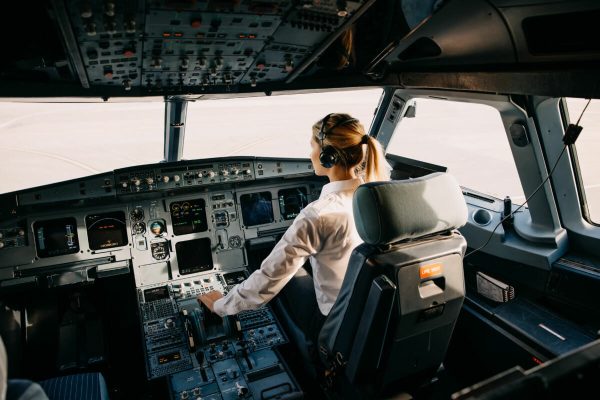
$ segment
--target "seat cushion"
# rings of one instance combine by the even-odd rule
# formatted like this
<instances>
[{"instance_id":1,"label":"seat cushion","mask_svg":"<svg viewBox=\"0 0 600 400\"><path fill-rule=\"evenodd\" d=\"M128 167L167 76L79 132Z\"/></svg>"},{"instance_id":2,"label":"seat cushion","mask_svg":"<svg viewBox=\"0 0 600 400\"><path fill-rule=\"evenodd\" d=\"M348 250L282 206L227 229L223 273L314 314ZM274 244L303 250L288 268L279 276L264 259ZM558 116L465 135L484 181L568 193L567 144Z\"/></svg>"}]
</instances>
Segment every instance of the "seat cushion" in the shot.
<instances>
[{"instance_id":1,"label":"seat cushion","mask_svg":"<svg viewBox=\"0 0 600 400\"><path fill-rule=\"evenodd\" d=\"M78 374L63 376L46 380L39 382L50 400L78 400L82 399L91 400L108 400L108 390L103 376L99 373L84 373Z\"/></svg>"}]
</instances>

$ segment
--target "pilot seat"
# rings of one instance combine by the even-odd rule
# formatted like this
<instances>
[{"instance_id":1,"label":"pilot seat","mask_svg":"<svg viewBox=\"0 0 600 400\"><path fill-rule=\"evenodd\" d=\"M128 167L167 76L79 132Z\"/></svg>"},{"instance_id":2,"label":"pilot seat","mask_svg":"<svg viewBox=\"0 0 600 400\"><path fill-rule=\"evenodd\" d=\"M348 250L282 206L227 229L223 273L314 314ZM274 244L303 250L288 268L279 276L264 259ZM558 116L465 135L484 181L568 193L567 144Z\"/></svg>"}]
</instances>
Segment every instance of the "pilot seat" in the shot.
<instances>
[{"instance_id":1,"label":"pilot seat","mask_svg":"<svg viewBox=\"0 0 600 400\"><path fill-rule=\"evenodd\" d=\"M277 307L289 335L298 346L311 377L318 378L327 391L342 398L374 398L399 392L412 393L430 381L442 364L465 294L463 262L467 241L455 230L466 223L467 209L460 187L450 174L435 173L420 178L399 181L366 183L360 186L354 194L353 209L357 230L364 242L354 250L339 294L319 333L318 346L309 340L280 303ZM305 274L302 279L311 278Z\"/></svg>"}]
</instances>

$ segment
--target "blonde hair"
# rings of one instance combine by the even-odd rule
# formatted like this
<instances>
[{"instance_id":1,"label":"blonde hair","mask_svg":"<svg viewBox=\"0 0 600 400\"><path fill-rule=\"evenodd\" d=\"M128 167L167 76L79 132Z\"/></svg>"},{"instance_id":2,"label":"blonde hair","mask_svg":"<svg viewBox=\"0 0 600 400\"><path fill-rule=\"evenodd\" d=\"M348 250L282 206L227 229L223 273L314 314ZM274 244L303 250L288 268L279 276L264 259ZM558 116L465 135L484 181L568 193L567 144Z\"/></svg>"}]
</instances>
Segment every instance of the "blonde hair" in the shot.
<instances>
[{"instance_id":1,"label":"blonde hair","mask_svg":"<svg viewBox=\"0 0 600 400\"><path fill-rule=\"evenodd\" d=\"M383 149L380 143L373 137L366 135L364 127L359 121L344 113L334 113L329 115L329 118L324 118L313 125L313 139L321 146L332 146L335 150L338 156L338 163L348 169L354 169L358 176L362 176L365 182L390 180L389 167L386 161ZM322 144L318 136L324 120L326 120L326 124L322 129L326 134Z\"/></svg>"}]
</instances>

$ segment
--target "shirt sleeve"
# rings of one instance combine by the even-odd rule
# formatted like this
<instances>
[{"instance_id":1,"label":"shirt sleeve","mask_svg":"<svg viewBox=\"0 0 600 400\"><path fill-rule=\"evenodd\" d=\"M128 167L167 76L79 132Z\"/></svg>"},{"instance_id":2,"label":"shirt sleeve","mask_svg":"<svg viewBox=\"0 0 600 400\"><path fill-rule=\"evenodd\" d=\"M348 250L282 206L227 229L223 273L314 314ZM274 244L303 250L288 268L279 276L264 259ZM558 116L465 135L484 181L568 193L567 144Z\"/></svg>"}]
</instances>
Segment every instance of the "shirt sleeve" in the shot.
<instances>
[{"instance_id":1,"label":"shirt sleeve","mask_svg":"<svg viewBox=\"0 0 600 400\"><path fill-rule=\"evenodd\" d=\"M319 217L310 207L306 207L300 213L267 258L263 261L260 268L254 272L243 282L237 285L224 297L214 302L214 312L221 316L238 314L242 310L256 309L268 302L286 285L311 255L315 255L319 251L321 244L319 233Z\"/></svg>"}]
</instances>

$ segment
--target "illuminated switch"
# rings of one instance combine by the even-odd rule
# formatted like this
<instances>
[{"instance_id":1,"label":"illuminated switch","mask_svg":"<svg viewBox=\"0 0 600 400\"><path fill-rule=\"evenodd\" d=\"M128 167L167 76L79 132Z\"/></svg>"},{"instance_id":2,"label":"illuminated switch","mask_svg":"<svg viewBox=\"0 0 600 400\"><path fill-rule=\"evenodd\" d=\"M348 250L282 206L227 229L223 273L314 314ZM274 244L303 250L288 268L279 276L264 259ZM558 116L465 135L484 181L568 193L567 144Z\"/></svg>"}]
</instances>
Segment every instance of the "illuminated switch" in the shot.
<instances>
[{"instance_id":1,"label":"illuminated switch","mask_svg":"<svg viewBox=\"0 0 600 400\"><path fill-rule=\"evenodd\" d=\"M123 56L127 58L130 58L134 56L135 55L135 51L131 49L125 49L123 52Z\"/></svg>"},{"instance_id":2,"label":"illuminated switch","mask_svg":"<svg viewBox=\"0 0 600 400\"><path fill-rule=\"evenodd\" d=\"M112 79L113 77L113 71L111 70L105 70L104 73L104 77L107 79Z\"/></svg>"},{"instance_id":3,"label":"illuminated switch","mask_svg":"<svg viewBox=\"0 0 600 400\"><path fill-rule=\"evenodd\" d=\"M192 20L190 25L191 25L192 28L197 29L201 27L201 20L200 18L196 18Z\"/></svg>"}]
</instances>

